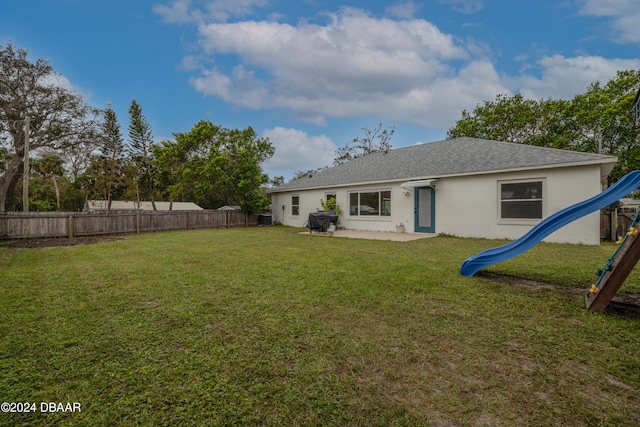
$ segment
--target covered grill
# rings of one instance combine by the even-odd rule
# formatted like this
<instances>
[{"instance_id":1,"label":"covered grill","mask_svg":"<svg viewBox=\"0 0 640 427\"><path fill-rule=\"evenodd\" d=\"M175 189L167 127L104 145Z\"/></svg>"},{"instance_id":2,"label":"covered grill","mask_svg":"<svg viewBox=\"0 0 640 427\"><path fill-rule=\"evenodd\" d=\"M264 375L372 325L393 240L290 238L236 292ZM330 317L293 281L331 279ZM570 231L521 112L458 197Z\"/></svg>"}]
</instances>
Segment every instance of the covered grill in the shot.
<instances>
[{"instance_id":1,"label":"covered grill","mask_svg":"<svg viewBox=\"0 0 640 427\"><path fill-rule=\"evenodd\" d=\"M308 227L311 233L314 229L319 232L326 232L328 229L331 223L337 224L338 216L333 210L328 210L324 211L313 212L309 214L308 221Z\"/></svg>"}]
</instances>

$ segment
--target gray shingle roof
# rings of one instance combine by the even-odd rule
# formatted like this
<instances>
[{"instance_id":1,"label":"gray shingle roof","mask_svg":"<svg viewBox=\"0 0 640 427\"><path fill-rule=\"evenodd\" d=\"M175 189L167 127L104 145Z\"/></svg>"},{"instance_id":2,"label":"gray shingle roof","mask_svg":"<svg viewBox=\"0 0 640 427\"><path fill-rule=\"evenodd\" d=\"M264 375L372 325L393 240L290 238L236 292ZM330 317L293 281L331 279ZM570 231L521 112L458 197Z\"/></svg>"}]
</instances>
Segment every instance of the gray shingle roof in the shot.
<instances>
[{"instance_id":1,"label":"gray shingle roof","mask_svg":"<svg viewBox=\"0 0 640 427\"><path fill-rule=\"evenodd\" d=\"M304 177L270 190L274 192L313 188L320 188L352 184L431 178L440 178L448 176L470 175L500 171L531 169L568 165L616 163L617 157L596 154L539 147L513 143L464 137L391 150L386 153L373 153L346 163L314 173L311 177Z\"/></svg>"}]
</instances>

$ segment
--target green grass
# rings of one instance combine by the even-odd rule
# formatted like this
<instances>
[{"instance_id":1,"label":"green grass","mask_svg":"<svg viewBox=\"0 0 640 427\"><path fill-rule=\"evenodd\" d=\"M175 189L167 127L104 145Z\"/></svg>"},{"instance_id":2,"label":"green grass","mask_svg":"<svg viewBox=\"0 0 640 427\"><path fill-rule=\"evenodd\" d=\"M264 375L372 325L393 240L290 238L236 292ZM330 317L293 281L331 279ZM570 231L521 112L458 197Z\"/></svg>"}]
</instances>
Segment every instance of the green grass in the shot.
<instances>
[{"instance_id":1,"label":"green grass","mask_svg":"<svg viewBox=\"0 0 640 427\"><path fill-rule=\"evenodd\" d=\"M143 234L92 245L28 249L0 248L0 402L81 402L82 413L30 414L0 413L0 426L67 425L204 425L515 426L640 426L640 321L584 310L584 294L615 247L608 244L599 247L541 244L522 256L487 269L491 272L557 283L558 288L537 290L498 283L483 277L464 278L457 273L464 258L504 242L440 237L405 243L301 235L290 227L255 228ZM638 272L634 272L622 291L638 293Z\"/></svg>"}]
</instances>

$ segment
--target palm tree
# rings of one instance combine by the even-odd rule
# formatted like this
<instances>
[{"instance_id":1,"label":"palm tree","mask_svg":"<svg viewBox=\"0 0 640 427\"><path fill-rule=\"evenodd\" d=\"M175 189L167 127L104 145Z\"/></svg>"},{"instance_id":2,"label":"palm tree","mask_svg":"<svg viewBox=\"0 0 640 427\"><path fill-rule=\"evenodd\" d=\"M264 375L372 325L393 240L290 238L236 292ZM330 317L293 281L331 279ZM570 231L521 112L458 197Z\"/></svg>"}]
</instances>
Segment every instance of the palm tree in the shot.
<instances>
[{"instance_id":1,"label":"palm tree","mask_svg":"<svg viewBox=\"0 0 640 427\"><path fill-rule=\"evenodd\" d=\"M59 211L61 206L60 201L60 194L57 179L57 177L64 175L64 167L63 169L64 160L57 154L50 153L45 155L36 162L36 170L45 177L51 177L55 191L57 208Z\"/></svg>"}]
</instances>

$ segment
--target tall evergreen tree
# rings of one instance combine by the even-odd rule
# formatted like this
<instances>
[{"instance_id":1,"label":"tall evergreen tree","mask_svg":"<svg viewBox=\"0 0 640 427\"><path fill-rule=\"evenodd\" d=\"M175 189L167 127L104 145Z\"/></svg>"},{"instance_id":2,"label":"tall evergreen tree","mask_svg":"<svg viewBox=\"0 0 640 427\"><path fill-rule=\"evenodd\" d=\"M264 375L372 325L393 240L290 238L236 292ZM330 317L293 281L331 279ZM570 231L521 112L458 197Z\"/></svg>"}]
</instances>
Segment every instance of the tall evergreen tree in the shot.
<instances>
[{"instance_id":1,"label":"tall evergreen tree","mask_svg":"<svg viewBox=\"0 0 640 427\"><path fill-rule=\"evenodd\" d=\"M151 201L154 211L156 208L153 192L154 188L155 174L152 154L153 140L151 127L146 118L142 113L142 109L135 99L133 98L129 109L130 123L128 128L130 145L129 150L132 160L137 166L138 175L136 180L136 187L137 201L141 202L141 196L147 198Z\"/></svg>"},{"instance_id":2,"label":"tall evergreen tree","mask_svg":"<svg viewBox=\"0 0 640 427\"><path fill-rule=\"evenodd\" d=\"M123 140L116 114L109 103L104 113L104 121L102 125L101 143L100 150L102 155L104 166L104 192L107 203L107 210L111 209L112 196L114 187L122 184L122 164L124 149Z\"/></svg>"}]
</instances>

